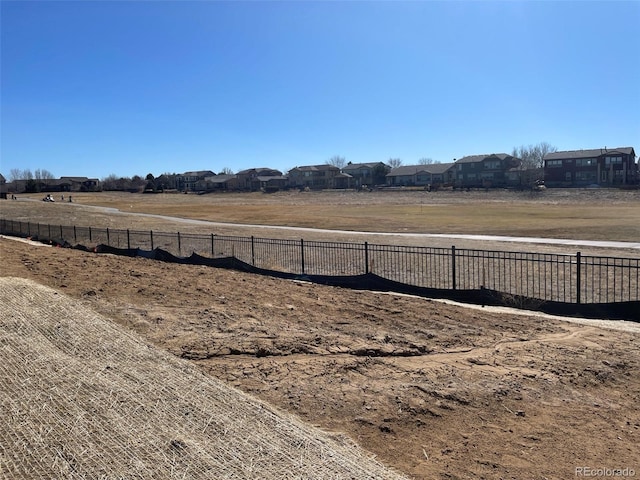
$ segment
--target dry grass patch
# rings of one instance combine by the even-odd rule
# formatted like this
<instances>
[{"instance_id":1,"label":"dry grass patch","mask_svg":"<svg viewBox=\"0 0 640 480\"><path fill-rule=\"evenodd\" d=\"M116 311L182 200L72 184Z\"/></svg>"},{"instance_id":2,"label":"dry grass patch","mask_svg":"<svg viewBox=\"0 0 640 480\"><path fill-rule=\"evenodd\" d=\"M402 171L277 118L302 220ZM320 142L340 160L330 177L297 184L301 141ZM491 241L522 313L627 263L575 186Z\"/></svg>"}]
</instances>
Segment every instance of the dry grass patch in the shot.
<instances>
[{"instance_id":1,"label":"dry grass patch","mask_svg":"<svg viewBox=\"0 0 640 480\"><path fill-rule=\"evenodd\" d=\"M358 192L348 191L308 192L281 192L270 195L259 193L223 193L203 195L167 194L150 195L109 192L76 194L73 199L76 203L114 208L127 212L147 213L210 221L352 230L358 231L434 233L483 234L604 240L635 241L640 237L640 192L612 190L550 190L542 192L488 191L462 192L443 191L439 192L411 191ZM16 206L7 204L4 210L7 214ZM31 198L40 198L34 194Z\"/></svg>"}]
</instances>

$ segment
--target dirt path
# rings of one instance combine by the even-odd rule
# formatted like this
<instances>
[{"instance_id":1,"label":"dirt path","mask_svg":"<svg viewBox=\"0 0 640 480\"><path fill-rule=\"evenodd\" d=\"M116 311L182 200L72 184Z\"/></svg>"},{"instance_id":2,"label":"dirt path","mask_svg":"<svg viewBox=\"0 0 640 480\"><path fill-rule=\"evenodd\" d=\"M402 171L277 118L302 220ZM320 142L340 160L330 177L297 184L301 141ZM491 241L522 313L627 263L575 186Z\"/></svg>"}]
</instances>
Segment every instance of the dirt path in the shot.
<instances>
[{"instance_id":1,"label":"dirt path","mask_svg":"<svg viewBox=\"0 0 640 480\"><path fill-rule=\"evenodd\" d=\"M168 264L140 258L124 258L57 248L36 248L23 243L0 239L1 275L28 278L66 293L179 357L188 359L207 373L325 429L345 433L382 461L415 478L574 478L576 467L607 468L629 467L640 473L640 417L637 406L640 394L638 330L621 331L538 316L474 309L412 297L342 289L196 266Z\"/></svg>"}]
</instances>

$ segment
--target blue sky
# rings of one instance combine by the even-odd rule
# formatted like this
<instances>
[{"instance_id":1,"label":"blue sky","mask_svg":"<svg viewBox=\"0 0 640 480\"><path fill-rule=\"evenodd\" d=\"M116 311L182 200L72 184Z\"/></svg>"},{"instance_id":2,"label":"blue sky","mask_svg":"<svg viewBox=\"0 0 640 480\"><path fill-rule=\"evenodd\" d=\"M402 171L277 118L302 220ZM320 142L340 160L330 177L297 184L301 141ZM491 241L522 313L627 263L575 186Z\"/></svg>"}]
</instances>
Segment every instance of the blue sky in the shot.
<instances>
[{"instance_id":1,"label":"blue sky","mask_svg":"<svg viewBox=\"0 0 640 480\"><path fill-rule=\"evenodd\" d=\"M215 2L211 1L1 1L1 104L0 173L9 178L12 169L45 169L57 176L129 176L175 172L270 167L286 171L295 166L324 163L337 154L354 163L400 158L406 166L426 157L443 162L473 154L511 152L513 147L547 141L561 150L630 146L640 151L640 2L562 2L308 1Z\"/></svg>"}]
</instances>

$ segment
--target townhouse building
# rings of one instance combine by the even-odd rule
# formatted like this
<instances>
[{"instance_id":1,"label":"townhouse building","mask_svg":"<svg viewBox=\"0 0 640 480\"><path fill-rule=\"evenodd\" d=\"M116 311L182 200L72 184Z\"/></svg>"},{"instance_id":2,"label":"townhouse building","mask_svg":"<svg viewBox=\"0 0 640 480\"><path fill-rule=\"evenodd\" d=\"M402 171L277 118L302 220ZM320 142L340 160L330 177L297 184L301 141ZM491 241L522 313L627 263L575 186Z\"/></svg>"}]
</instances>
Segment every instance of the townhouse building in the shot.
<instances>
[{"instance_id":1,"label":"townhouse building","mask_svg":"<svg viewBox=\"0 0 640 480\"><path fill-rule=\"evenodd\" d=\"M638 183L638 169L635 152L632 147L620 147L622 148L560 151L547 154L544 158L544 177L546 185L552 187L575 187L595 185L602 186L615 186L634 185Z\"/></svg>"}]
</instances>

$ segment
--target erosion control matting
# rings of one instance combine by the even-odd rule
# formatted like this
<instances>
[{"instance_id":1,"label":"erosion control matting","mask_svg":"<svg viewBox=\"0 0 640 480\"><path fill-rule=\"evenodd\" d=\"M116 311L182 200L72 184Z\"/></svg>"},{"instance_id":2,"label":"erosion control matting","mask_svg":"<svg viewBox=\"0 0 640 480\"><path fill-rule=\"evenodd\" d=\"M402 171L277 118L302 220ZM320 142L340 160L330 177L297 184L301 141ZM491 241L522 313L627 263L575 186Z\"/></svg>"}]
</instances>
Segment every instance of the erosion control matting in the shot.
<instances>
[{"instance_id":1,"label":"erosion control matting","mask_svg":"<svg viewBox=\"0 0 640 480\"><path fill-rule=\"evenodd\" d=\"M201 373L188 363L147 344L135 335L69 297L28 280L7 277L0 279L0 424L0 478L22 479L43 478L213 478L309 479L350 478L403 478L377 462L345 437L330 435Z\"/></svg>"}]
</instances>

